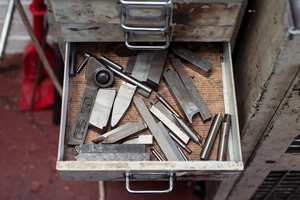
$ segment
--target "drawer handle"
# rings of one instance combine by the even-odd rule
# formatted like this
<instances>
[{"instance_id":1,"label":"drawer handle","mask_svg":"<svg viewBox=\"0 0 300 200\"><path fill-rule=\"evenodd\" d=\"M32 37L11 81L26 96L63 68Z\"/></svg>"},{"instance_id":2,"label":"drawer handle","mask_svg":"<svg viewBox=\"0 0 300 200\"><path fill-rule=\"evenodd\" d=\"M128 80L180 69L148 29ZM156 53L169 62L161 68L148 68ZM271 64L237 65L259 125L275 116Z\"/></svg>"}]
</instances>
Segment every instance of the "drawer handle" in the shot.
<instances>
[{"instance_id":1,"label":"drawer handle","mask_svg":"<svg viewBox=\"0 0 300 200\"><path fill-rule=\"evenodd\" d=\"M125 43L128 48L134 50L162 50L168 48L170 44L169 33L165 34L166 36L166 43L164 45L158 46L153 45L145 46L147 45L142 46L138 46L132 45L129 43L129 39L128 32L126 32L125 35Z\"/></svg>"},{"instance_id":2,"label":"drawer handle","mask_svg":"<svg viewBox=\"0 0 300 200\"><path fill-rule=\"evenodd\" d=\"M169 179L169 188L165 190L132 190L130 187L130 176L133 174L127 172L126 175L126 187L127 191L133 194L163 194L171 192L173 188L173 174L172 172L168 173Z\"/></svg>"},{"instance_id":3,"label":"drawer handle","mask_svg":"<svg viewBox=\"0 0 300 200\"><path fill-rule=\"evenodd\" d=\"M165 23L164 27L159 27L155 28L149 27L145 28L147 27L132 27L125 25L125 18L126 18L124 14L123 14L121 18L121 26L124 30L129 31L159 31L164 32L168 29L169 25L169 20L170 18L168 14L165 18Z\"/></svg>"},{"instance_id":4,"label":"drawer handle","mask_svg":"<svg viewBox=\"0 0 300 200\"><path fill-rule=\"evenodd\" d=\"M172 0L169 0L165 2L155 1L132 1L120 0L121 3L127 5L159 5L166 6L171 4L172 2Z\"/></svg>"}]
</instances>

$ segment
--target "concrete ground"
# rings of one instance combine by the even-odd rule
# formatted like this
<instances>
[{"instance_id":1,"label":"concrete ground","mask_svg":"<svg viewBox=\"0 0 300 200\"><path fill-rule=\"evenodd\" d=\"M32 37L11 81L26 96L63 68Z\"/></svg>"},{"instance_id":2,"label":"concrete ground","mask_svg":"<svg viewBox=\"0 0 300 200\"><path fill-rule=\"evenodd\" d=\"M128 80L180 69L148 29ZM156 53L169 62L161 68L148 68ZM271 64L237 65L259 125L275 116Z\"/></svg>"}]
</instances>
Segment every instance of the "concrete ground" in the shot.
<instances>
[{"instance_id":1,"label":"concrete ground","mask_svg":"<svg viewBox=\"0 0 300 200\"><path fill-rule=\"evenodd\" d=\"M135 200L154 200L171 199L182 200L200 200L205 198L195 193L196 183L192 182L175 182L173 191L169 194L157 195L134 195L127 192L125 188L125 182L105 182L105 193L99 194L99 182L85 182L81 181L75 182L65 182L61 181L56 171L56 161L59 133L59 126L53 124L52 119L53 113L52 109L30 112L21 112L19 106L20 105L22 69L22 55L7 55L2 61L0 69L0 139L2 143L0 150L0 170L1 174L0 183L0 199L10 200L21 199L19 200L56 199L71 199L75 200L84 199L97 199L105 197L106 200L126 199ZM168 183L164 182L134 182L132 187L138 189L153 189L157 188L162 189L168 187Z\"/></svg>"}]
</instances>

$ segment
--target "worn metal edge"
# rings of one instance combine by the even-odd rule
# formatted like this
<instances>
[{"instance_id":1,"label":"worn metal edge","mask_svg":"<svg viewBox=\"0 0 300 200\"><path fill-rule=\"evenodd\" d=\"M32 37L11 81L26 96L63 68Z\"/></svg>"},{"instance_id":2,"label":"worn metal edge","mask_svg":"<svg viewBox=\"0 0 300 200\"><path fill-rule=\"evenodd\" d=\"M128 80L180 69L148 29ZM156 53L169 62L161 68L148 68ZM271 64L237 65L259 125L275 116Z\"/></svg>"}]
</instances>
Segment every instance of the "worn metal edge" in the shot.
<instances>
[{"instance_id":1,"label":"worn metal edge","mask_svg":"<svg viewBox=\"0 0 300 200\"><path fill-rule=\"evenodd\" d=\"M61 115L61 116L59 140L58 151L57 161L61 161L63 160L64 148L65 135L67 118L67 109L68 101L69 81L69 59L65 59L64 70L63 92L62 95ZM70 51L70 46L68 41L66 44L65 53L65 57L67 58Z\"/></svg>"},{"instance_id":2,"label":"worn metal edge","mask_svg":"<svg viewBox=\"0 0 300 200\"><path fill-rule=\"evenodd\" d=\"M243 162L236 162L198 161L187 161L189 162L181 161L163 161L165 162L157 161L133 161L129 162L123 161L73 161L59 161L57 164L58 174L63 181L97 181L101 180L114 181L124 181L125 177L125 173L129 172L136 173L150 173L154 174L161 173L168 173L170 172L175 173L175 179L178 180L228 180L237 179L243 169ZM145 175L144 179L149 179L149 177Z\"/></svg>"},{"instance_id":3,"label":"worn metal edge","mask_svg":"<svg viewBox=\"0 0 300 200\"><path fill-rule=\"evenodd\" d=\"M231 52L230 43L225 42L227 43L223 43L223 48L224 52L223 53L224 59L221 63L222 72L223 90L225 113L226 114L231 114L232 119L231 120L231 128L229 134L228 145L230 160L233 161L242 161L242 155L240 139L239 123L238 118L237 105L234 80L233 74L233 70L231 56Z\"/></svg>"},{"instance_id":4,"label":"worn metal edge","mask_svg":"<svg viewBox=\"0 0 300 200\"><path fill-rule=\"evenodd\" d=\"M129 171L127 170L134 171L182 171L186 172L191 171L200 171L200 170L213 172L214 171L239 171L243 170L243 162L227 161L187 161L189 162L181 161L163 161L165 162L157 161L108 161L110 162L104 161L57 161L57 169L60 171L91 171L89 170L98 171Z\"/></svg>"}]
</instances>

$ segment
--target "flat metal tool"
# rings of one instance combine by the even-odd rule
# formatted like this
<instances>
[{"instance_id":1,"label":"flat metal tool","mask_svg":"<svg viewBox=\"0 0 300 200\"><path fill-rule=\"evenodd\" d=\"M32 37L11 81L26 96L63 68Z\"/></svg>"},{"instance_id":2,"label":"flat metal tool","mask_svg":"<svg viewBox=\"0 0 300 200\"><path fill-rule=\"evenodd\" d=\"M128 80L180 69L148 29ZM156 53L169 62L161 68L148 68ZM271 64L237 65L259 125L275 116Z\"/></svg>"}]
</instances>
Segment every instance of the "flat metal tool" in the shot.
<instances>
[{"instance_id":1,"label":"flat metal tool","mask_svg":"<svg viewBox=\"0 0 300 200\"><path fill-rule=\"evenodd\" d=\"M76 146L74 147L73 152L74 155L78 155L80 153L145 153L145 145L143 144L82 144L84 145Z\"/></svg>"},{"instance_id":2,"label":"flat metal tool","mask_svg":"<svg viewBox=\"0 0 300 200\"><path fill-rule=\"evenodd\" d=\"M181 148L178 146L177 147L177 148L181 155L184 159L185 161L189 161L188 160Z\"/></svg>"},{"instance_id":3,"label":"flat metal tool","mask_svg":"<svg viewBox=\"0 0 300 200\"><path fill-rule=\"evenodd\" d=\"M136 138L128 140L125 142L122 143L124 144L144 144L146 145L153 144L153 135L141 135Z\"/></svg>"},{"instance_id":4,"label":"flat metal tool","mask_svg":"<svg viewBox=\"0 0 300 200\"><path fill-rule=\"evenodd\" d=\"M173 151L175 154L179 162L180 161L184 161L184 158L179 151L172 139L168 133L168 132L162 122L158 121L160 122L157 122L157 124L167 141L169 146L170 146Z\"/></svg>"},{"instance_id":5,"label":"flat metal tool","mask_svg":"<svg viewBox=\"0 0 300 200\"><path fill-rule=\"evenodd\" d=\"M97 93L96 99L94 104L90 118L89 123L92 129L101 134L105 132L107 127L110 115L116 94L116 89L114 88L106 89L102 89L100 88Z\"/></svg>"},{"instance_id":6,"label":"flat metal tool","mask_svg":"<svg viewBox=\"0 0 300 200\"><path fill-rule=\"evenodd\" d=\"M190 135L191 140L198 144L202 147L202 142L203 138L201 136L197 135L196 134L186 123L181 117L177 117L175 114L171 115L175 118L179 125L185 132L189 137Z\"/></svg>"},{"instance_id":7,"label":"flat metal tool","mask_svg":"<svg viewBox=\"0 0 300 200\"><path fill-rule=\"evenodd\" d=\"M193 152L186 146L188 145L186 145L182 142L180 142L182 141L178 139L172 132L168 132L168 133L174 141L176 141L178 145L179 145L190 154Z\"/></svg>"},{"instance_id":8,"label":"flat metal tool","mask_svg":"<svg viewBox=\"0 0 300 200\"><path fill-rule=\"evenodd\" d=\"M150 161L150 153L85 153L81 154L78 154L75 158L76 161Z\"/></svg>"},{"instance_id":9,"label":"flat metal tool","mask_svg":"<svg viewBox=\"0 0 300 200\"><path fill-rule=\"evenodd\" d=\"M155 91L159 90L158 89L158 86L160 81L162 72L164 67L168 51L168 49L164 49L166 50L159 50L155 51L153 57L150 68L148 74L147 81L147 85L149 85Z\"/></svg>"},{"instance_id":10,"label":"flat metal tool","mask_svg":"<svg viewBox=\"0 0 300 200\"><path fill-rule=\"evenodd\" d=\"M134 134L147 128L146 124L142 121L138 122L133 124L132 122L127 122L127 123L112 130L92 140L95 143L99 143L106 139L106 137L108 137L112 135L117 135L115 136L112 137L117 137L119 134L118 138L119 137L126 135L128 136Z\"/></svg>"},{"instance_id":11,"label":"flat metal tool","mask_svg":"<svg viewBox=\"0 0 300 200\"><path fill-rule=\"evenodd\" d=\"M135 63L136 61L137 56L130 56L128 59L128 61L125 69L125 73L127 74L131 74Z\"/></svg>"},{"instance_id":12,"label":"flat metal tool","mask_svg":"<svg viewBox=\"0 0 300 200\"><path fill-rule=\"evenodd\" d=\"M154 51L146 50L144 51L139 51L137 55L136 62L135 62L131 76L138 80L142 82L146 82L147 81L148 73L150 69L150 68L154 53Z\"/></svg>"},{"instance_id":13,"label":"flat metal tool","mask_svg":"<svg viewBox=\"0 0 300 200\"><path fill-rule=\"evenodd\" d=\"M193 70L194 70L203 75L207 77L209 76L209 72L212 66L212 63L194 53L183 47L177 44L178 45L173 45L172 50L173 53L182 58L186 60L194 65Z\"/></svg>"},{"instance_id":14,"label":"flat metal tool","mask_svg":"<svg viewBox=\"0 0 300 200\"><path fill-rule=\"evenodd\" d=\"M171 64L174 68L178 74L186 88L189 93L190 94L199 110L200 115L203 121L204 122L205 122L211 119L212 117L210 113L205 104L200 96L200 95L192 81L184 67L181 62L178 58L173 58L171 59L170 60Z\"/></svg>"},{"instance_id":15,"label":"flat metal tool","mask_svg":"<svg viewBox=\"0 0 300 200\"><path fill-rule=\"evenodd\" d=\"M119 65L108 59L107 58L107 63L108 61L112 64L106 64L106 66L118 76L122 78L130 83L136 85L139 89L140 87L139 93L146 97L149 97L150 93L151 95L152 89L149 87L144 85L140 82L132 77L127 75L124 73L114 68ZM116 65L115 67L111 67L111 65Z\"/></svg>"},{"instance_id":16,"label":"flat metal tool","mask_svg":"<svg viewBox=\"0 0 300 200\"><path fill-rule=\"evenodd\" d=\"M111 127L114 128L119 122L124 115L130 105L131 101L136 89L136 86L130 84L125 82L122 82L122 83L117 94L114 104L112 112L111 123Z\"/></svg>"},{"instance_id":17,"label":"flat metal tool","mask_svg":"<svg viewBox=\"0 0 300 200\"><path fill-rule=\"evenodd\" d=\"M149 111L147 107L141 98L137 96L136 95L133 99L133 101L138 111L147 124L150 131L153 135L159 146L166 157L169 161L178 161L177 157L169 145L167 139L164 137L162 132Z\"/></svg>"},{"instance_id":18,"label":"flat metal tool","mask_svg":"<svg viewBox=\"0 0 300 200\"><path fill-rule=\"evenodd\" d=\"M156 158L160 161L166 161L158 151L154 148L150 148L150 150Z\"/></svg>"},{"instance_id":19,"label":"flat metal tool","mask_svg":"<svg viewBox=\"0 0 300 200\"><path fill-rule=\"evenodd\" d=\"M202 136L200 136L192 126L187 123L173 107L159 94L157 94L156 97L161 103L165 106L173 113L172 115L176 120L178 124L188 136L190 136L191 139L202 147L202 143L203 139Z\"/></svg>"},{"instance_id":20,"label":"flat metal tool","mask_svg":"<svg viewBox=\"0 0 300 200\"><path fill-rule=\"evenodd\" d=\"M172 115L172 114L161 102L157 101L155 102L151 101L152 105L153 104L151 108L150 107L150 112L166 125L184 144L187 144L190 138L186 133L184 133L176 123L175 119Z\"/></svg>"},{"instance_id":21,"label":"flat metal tool","mask_svg":"<svg viewBox=\"0 0 300 200\"><path fill-rule=\"evenodd\" d=\"M124 129L121 131L115 132L114 134L110 134L107 136L106 137L102 143L113 143L125 138L129 136L142 131L146 129L147 128L147 124L143 121L139 121L131 125L131 127L125 130Z\"/></svg>"},{"instance_id":22,"label":"flat metal tool","mask_svg":"<svg viewBox=\"0 0 300 200\"><path fill-rule=\"evenodd\" d=\"M76 116L71 132L69 140L67 145L79 145L83 144L86 136L90 117L93 108L97 93L98 87L109 87L113 82L113 75L111 71L104 66L95 58L91 56L88 58L87 65L86 73L85 75L86 83L78 110ZM107 77L103 79L98 77L103 75Z\"/></svg>"},{"instance_id":23,"label":"flat metal tool","mask_svg":"<svg viewBox=\"0 0 300 200\"><path fill-rule=\"evenodd\" d=\"M228 140L229 132L231 124L231 115L229 114L225 114L222 122L220 134L220 138L219 142L218 153L217 160L220 161L226 161L227 152L228 146Z\"/></svg>"},{"instance_id":24,"label":"flat metal tool","mask_svg":"<svg viewBox=\"0 0 300 200\"><path fill-rule=\"evenodd\" d=\"M200 155L200 159L205 160L207 160L209 156L213 145L215 141L216 136L219 131L221 123L222 123L222 114L216 114L214 118L207 136L203 147Z\"/></svg>"},{"instance_id":25,"label":"flat metal tool","mask_svg":"<svg viewBox=\"0 0 300 200\"><path fill-rule=\"evenodd\" d=\"M199 112L200 112L198 108L195 104L193 99L190 95L185 86L178 75L174 70L170 69L168 71L163 74L164 78L166 81L170 92L175 98L179 104L181 106L179 106L185 114L190 123L191 125L192 123L192 119L195 114Z\"/></svg>"}]
</instances>

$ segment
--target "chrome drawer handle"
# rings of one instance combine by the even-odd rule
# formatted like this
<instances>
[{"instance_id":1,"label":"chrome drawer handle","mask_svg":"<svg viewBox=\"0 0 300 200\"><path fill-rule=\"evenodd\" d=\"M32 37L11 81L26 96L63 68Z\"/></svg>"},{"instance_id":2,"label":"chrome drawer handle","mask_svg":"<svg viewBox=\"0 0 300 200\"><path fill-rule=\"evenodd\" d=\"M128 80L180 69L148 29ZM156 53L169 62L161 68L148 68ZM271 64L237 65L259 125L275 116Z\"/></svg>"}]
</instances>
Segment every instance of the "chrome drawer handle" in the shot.
<instances>
[{"instance_id":1,"label":"chrome drawer handle","mask_svg":"<svg viewBox=\"0 0 300 200\"><path fill-rule=\"evenodd\" d=\"M125 25L125 18L126 18L124 14L123 14L121 18L121 26L124 30L129 31L156 31L165 32L169 27L169 20L170 18L168 14L165 18L165 23L164 27L153 28L151 27L132 27Z\"/></svg>"},{"instance_id":2,"label":"chrome drawer handle","mask_svg":"<svg viewBox=\"0 0 300 200\"><path fill-rule=\"evenodd\" d=\"M132 1L120 0L121 3L125 5L159 5L166 6L171 4L172 2L172 0L169 0L165 2L157 1Z\"/></svg>"},{"instance_id":3,"label":"chrome drawer handle","mask_svg":"<svg viewBox=\"0 0 300 200\"><path fill-rule=\"evenodd\" d=\"M165 190L132 190L130 187L130 177L132 174L127 172L126 175L126 187L127 191L133 194L163 194L171 192L173 188L173 174L172 172L168 174L169 176L169 188Z\"/></svg>"},{"instance_id":4,"label":"chrome drawer handle","mask_svg":"<svg viewBox=\"0 0 300 200\"><path fill-rule=\"evenodd\" d=\"M137 50L162 50L168 48L170 44L169 34L167 32L166 37L166 43L164 45L158 46L153 45L145 46L139 46L131 45L129 42L129 37L127 31L125 34L125 42L126 46L130 49Z\"/></svg>"}]
</instances>

